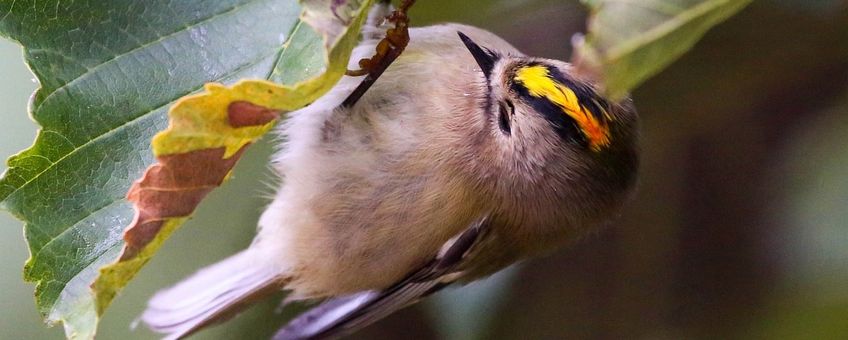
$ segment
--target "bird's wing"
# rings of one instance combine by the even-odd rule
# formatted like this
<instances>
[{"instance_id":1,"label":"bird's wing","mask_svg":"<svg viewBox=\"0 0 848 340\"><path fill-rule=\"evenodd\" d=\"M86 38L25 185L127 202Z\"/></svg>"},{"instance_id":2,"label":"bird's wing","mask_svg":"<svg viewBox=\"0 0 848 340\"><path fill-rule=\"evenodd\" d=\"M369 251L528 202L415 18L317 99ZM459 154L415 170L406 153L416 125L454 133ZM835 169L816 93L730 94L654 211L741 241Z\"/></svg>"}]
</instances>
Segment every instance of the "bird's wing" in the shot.
<instances>
[{"instance_id":1,"label":"bird's wing","mask_svg":"<svg viewBox=\"0 0 848 340\"><path fill-rule=\"evenodd\" d=\"M315 339L328 339L340 337L354 332L389 315L394 312L416 302L422 298L439 290L453 282L456 269L471 249L486 231L488 224L488 218L481 218L474 223L462 233L447 243L431 261L391 287L380 291L366 291L329 300L307 311L291 321L274 335L274 340Z\"/></svg>"}]
</instances>

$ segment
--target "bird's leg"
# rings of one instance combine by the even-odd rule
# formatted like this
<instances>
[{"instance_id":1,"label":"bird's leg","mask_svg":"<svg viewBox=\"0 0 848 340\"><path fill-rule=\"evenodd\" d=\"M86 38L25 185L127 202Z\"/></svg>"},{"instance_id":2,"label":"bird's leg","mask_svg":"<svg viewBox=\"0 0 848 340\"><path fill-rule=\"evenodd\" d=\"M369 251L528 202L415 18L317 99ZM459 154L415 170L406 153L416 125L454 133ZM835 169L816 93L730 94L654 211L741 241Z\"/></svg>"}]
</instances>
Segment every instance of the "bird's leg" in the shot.
<instances>
[{"instance_id":1,"label":"bird's leg","mask_svg":"<svg viewBox=\"0 0 848 340\"><path fill-rule=\"evenodd\" d=\"M407 14L408 9L415 3L415 0L403 0L398 8L389 15L386 20L394 24L394 27L386 31L386 36L377 44L375 54L370 58L361 59L359 62L361 69L345 72L349 76L360 76L365 75L366 77L344 101L341 105L343 107L352 107L373 84L379 77L403 51L408 44L409 40L409 34L408 30L409 18Z\"/></svg>"}]
</instances>

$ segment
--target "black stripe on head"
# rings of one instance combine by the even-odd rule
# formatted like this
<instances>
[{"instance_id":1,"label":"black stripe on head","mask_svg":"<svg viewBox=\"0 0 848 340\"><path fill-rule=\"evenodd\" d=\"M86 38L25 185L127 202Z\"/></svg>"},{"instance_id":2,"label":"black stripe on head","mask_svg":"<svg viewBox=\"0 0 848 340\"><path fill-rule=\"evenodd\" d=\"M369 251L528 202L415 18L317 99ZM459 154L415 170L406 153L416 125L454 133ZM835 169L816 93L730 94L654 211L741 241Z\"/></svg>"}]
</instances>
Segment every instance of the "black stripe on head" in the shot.
<instances>
[{"instance_id":1,"label":"black stripe on head","mask_svg":"<svg viewBox=\"0 0 848 340\"><path fill-rule=\"evenodd\" d=\"M546 98L541 98L530 95L529 91L524 87L519 84L513 83L512 87L523 100L531 106L547 120L562 139L576 142L585 147L588 146L588 141L581 131L576 121L563 112L561 108Z\"/></svg>"},{"instance_id":2,"label":"black stripe on head","mask_svg":"<svg viewBox=\"0 0 848 340\"><path fill-rule=\"evenodd\" d=\"M558 68L545 65L551 78L572 90L575 94L578 100L579 105L591 113L594 117L600 121L606 121L608 120L605 114L610 108L609 104L606 99L598 95L589 85L577 82L566 76L561 73Z\"/></svg>"},{"instance_id":3,"label":"black stripe on head","mask_svg":"<svg viewBox=\"0 0 848 340\"><path fill-rule=\"evenodd\" d=\"M538 112L542 114L544 118L548 120L560 136L564 139L574 141L585 147L589 144L587 137L583 134L579 125L574 119L564 112L562 108L547 98L533 96L521 82L515 81L514 77L510 77L510 87L521 98ZM569 88L575 93L579 105L600 121L607 121L605 114L609 108L608 102L597 94L590 86L577 82L564 75L556 68L546 64L536 62L527 64L514 68L541 66L545 68L552 79Z\"/></svg>"}]
</instances>

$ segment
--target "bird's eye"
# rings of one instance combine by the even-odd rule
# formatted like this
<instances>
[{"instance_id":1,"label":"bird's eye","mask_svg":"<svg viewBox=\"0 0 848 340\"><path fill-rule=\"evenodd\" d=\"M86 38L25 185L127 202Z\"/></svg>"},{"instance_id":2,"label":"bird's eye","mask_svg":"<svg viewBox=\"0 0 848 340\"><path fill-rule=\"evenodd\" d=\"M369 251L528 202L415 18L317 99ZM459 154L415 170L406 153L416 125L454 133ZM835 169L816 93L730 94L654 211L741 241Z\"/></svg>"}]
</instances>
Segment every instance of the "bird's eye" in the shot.
<instances>
[{"instance_id":1,"label":"bird's eye","mask_svg":"<svg viewBox=\"0 0 848 340\"><path fill-rule=\"evenodd\" d=\"M498 118L499 124L500 129L507 135L511 134L511 127L510 123L511 117L514 113L514 106L509 100L499 103L499 114Z\"/></svg>"}]
</instances>

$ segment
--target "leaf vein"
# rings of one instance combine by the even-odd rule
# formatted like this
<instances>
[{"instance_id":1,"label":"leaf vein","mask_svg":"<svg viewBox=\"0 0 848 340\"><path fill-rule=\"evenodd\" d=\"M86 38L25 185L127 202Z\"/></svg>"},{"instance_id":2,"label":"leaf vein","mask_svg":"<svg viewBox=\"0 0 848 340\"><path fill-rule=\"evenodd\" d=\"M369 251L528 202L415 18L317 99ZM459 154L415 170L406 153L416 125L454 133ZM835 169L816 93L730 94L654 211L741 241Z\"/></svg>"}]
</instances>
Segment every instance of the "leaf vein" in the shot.
<instances>
[{"instance_id":1,"label":"leaf vein","mask_svg":"<svg viewBox=\"0 0 848 340\"><path fill-rule=\"evenodd\" d=\"M203 24L233 13L238 13L237 10L245 6L253 4L260 0L257 0L233 6L223 11L184 26L182 28L169 33L147 43L143 44L124 52L118 54L108 59L103 61L91 68L87 68L86 72L68 82L63 84L52 91L45 96L41 103L47 102L53 95L79 81L83 80L87 77L92 74L98 69L124 56L129 55L138 51L154 45L191 29L192 27ZM59 51L55 52L59 54L63 54ZM101 47L106 49L106 45ZM91 42L95 44L98 42Z\"/></svg>"},{"instance_id":2,"label":"leaf vein","mask_svg":"<svg viewBox=\"0 0 848 340\"><path fill-rule=\"evenodd\" d=\"M8 16L11 15L12 12L17 2L17 0L12 0L9 9L0 20L0 22L5 21Z\"/></svg>"},{"instance_id":3,"label":"leaf vein","mask_svg":"<svg viewBox=\"0 0 848 340\"><path fill-rule=\"evenodd\" d=\"M302 20L298 20L297 24L292 27L286 38L286 40L283 44L282 47L277 55L275 60L268 74L266 74L265 79L269 79L277 73L277 68L281 60L283 55L288 49L291 43L291 40L294 35L300 28L303 22Z\"/></svg>"},{"instance_id":4,"label":"leaf vein","mask_svg":"<svg viewBox=\"0 0 848 340\"><path fill-rule=\"evenodd\" d=\"M712 14L715 9L733 5L726 1L708 1L689 8L675 16L670 20L664 22L645 32L637 38L630 40L611 50L607 59L611 61L620 59L636 50L641 48L648 44L672 33L678 28L699 18ZM740 0L744 2L749 2L752 0Z\"/></svg>"},{"instance_id":5,"label":"leaf vein","mask_svg":"<svg viewBox=\"0 0 848 340\"><path fill-rule=\"evenodd\" d=\"M32 256L31 261L35 261L39 256L43 250L47 248L57 240L67 233L73 230L76 230L82 221L92 216L97 213L110 207L118 205L120 203L124 203L120 200L115 200L95 209L75 222L69 227L65 229L60 233L52 237L41 247Z\"/></svg>"},{"instance_id":6,"label":"leaf vein","mask_svg":"<svg viewBox=\"0 0 848 340\"><path fill-rule=\"evenodd\" d=\"M147 116L151 113L172 104L176 100L190 93L196 92L203 88L203 84L190 91L183 93L161 105L150 110L146 110L139 115L104 132L81 145L75 148L67 154L58 159L49 166L6 195L6 197L0 199L5 200L26 187L31 183L38 179L42 175L69 157L93 143L111 135L117 132L123 128ZM254 60L243 65L220 78L223 79L240 72L250 67L254 66L269 55L278 53L277 48L267 55L263 55ZM12 167L7 172L8 175L15 167Z\"/></svg>"},{"instance_id":7,"label":"leaf vein","mask_svg":"<svg viewBox=\"0 0 848 340\"><path fill-rule=\"evenodd\" d=\"M56 301L61 298L63 292L65 292L67 288L69 283L73 281L87 269L96 262L102 255L107 253L113 250L122 244L118 242L111 246L106 248L98 253L97 256L93 256L90 261L86 262L84 267L76 273L75 273L73 277L65 282L62 282L58 280L53 280L53 281L61 283L63 286L61 290L62 293L55 294L55 298L51 299L49 306L51 310L51 314L56 305Z\"/></svg>"},{"instance_id":8,"label":"leaf vein","mask_svg":"<svg viewBox=\"0 0 848 340\"><path fill-rule=\"evenodd\" d=\"M21 160L25 160L31 158L42 159L46 161L52 165L56 163L47 157L39 154L33 154L31 155L27 155L23 157L17 158L16 157L16 161Z\"/></svg>"}]
</instances>

